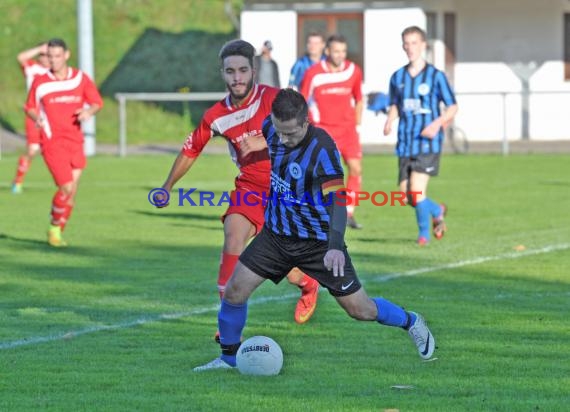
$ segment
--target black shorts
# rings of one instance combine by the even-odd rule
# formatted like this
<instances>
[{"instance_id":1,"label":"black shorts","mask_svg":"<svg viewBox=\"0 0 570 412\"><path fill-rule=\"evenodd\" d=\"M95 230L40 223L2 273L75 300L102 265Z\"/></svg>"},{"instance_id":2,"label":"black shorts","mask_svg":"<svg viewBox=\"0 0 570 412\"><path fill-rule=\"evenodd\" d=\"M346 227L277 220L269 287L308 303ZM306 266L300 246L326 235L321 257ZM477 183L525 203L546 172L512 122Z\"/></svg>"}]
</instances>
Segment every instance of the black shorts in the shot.
<instances>
[{"instance_id":1,"label":"black shorts","mask_svg":"<svg viewBox=\"0 0 570 412\"><path fill-rule=\"evenodd\" d=\"M259 276L270 280L277 284L295 267L297 267L312 278L316 280L327 289L332 296L346 296L357 292L361 287L345 244L343 250L346 261L344 269L344 277L334 277L333 272L328 270L324 265L323 259L328 249L328 242L324 241L302 239L277 235L265 226L260 233L254 238L239 258L240 262Z\"/></svg>"},{"instance_id":2,"label":"black shorts","mask_svg":"<svg viewBox=\"0 0 570 412\"><path fill-rule=\"evenodd\" d=\"M430 176L437 176L439 172L440 157L440 153L432 153L430 154L420 154L415 157L399 157L399 171L398 184L405 180L409 180L412 171L427 174Z\"/></svg>"}]
</instances>

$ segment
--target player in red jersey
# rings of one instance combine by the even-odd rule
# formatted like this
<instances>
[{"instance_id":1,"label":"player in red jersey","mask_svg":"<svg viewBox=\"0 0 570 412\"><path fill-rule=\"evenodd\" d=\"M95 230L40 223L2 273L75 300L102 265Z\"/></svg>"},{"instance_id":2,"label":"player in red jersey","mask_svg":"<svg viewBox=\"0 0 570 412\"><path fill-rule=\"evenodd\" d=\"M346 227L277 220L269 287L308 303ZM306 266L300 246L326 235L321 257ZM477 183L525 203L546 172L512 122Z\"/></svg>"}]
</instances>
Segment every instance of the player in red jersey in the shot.
<instances>
[{"instance_id":1,"label":"player in red jersey","mask_svg":"<svg viewBox=\"0 0 570 412\"><path fill-rule=\"evenodd\" d=\"M362 169L361 164L362 152L359 135L363 104L361 87L362 81L362 72L359 66L347 59L347 40L341 35L332 35L327 39L325 51L326 59L312 66L305 72L300 91L308 102L310 118L314 124L326 130L333 138L348 169L347 194L352 201L347 206L348 219L347 225L355 229L363 227L355 221L354 215L355 193L361 191Z\"/></svg>"},{"instance_id":2,"label":"player in red jersey","mask_svg":"<svg viewBox=\"0 0 570 412\"><path fill-rule=\"evenodd\" d=\"M12 183L12 193L17 194L21 193L24 179L33 159L40 149L40 129L36 126L35 122L26 115L25 124L25 130L27 142L27 152L19 157L16 175ZM34 79L38 76L49 72L49 62L47 56L47 43L43 43L35 47L23 51L18 54L17 59L20 65L26 81L26 90L28 93Z\"/></svg>"},{"instance_id":3,"label":"player in red jersey","mask_svg":"<svg viewBox=\"0 0 570 412\"><path fill-rule=\"evenodd\" d=\"M34 121L41 130L41 144L44 160L58 188L52 200L51 223L48 233L48 242L51 246L60 247L67 245L61 235L72 211L79 180L86 163L83 147L83 136L80 123L87 120L103 107L102 99L96 87L90 78L80 70L69 67L67 63L71 53L62 39L53 39L48 42L47 52L50 65L50 69L47 73L36 78L31 87L25 107L27 115ZM83 106L88 103L88 108Z\"/></svg>"},{"instance_id":4,"label":"player in red jersey","mask_svg":"<svg viewBox=\"0 0 570 412\"><path fill-rule=\"evenodd\" d=\"M198 127L188 136L180 153L176 159L162 188L170 192L175 184L187 173L209 140L215 136L222 136L227 140L232 157L240 172L235 181L235 189L231 194L231 203L222 218L224 226L224 242L218 276L218 289L221 298L238 260L248 241L260 231L264 223L264 207L260 197L256 201L248 201L252 206L243 201L245 193L269 193L271 167L267 148L244 156L240 152L240 142L245 138L262 139L262 122L271 113L271 105L279 89L254 83L253 57L256 51L251 44L241 40L235 40L224 44L219 55L222 66L222 76L229 92L227 96L206 111ZM302 295L296 306L295 319L298 323L304 323L311 317L315 309L318 295L318 282L306 275L298 269L294 269L288 276L289 282L301 288Z\"/></svg>"}]
</instances>

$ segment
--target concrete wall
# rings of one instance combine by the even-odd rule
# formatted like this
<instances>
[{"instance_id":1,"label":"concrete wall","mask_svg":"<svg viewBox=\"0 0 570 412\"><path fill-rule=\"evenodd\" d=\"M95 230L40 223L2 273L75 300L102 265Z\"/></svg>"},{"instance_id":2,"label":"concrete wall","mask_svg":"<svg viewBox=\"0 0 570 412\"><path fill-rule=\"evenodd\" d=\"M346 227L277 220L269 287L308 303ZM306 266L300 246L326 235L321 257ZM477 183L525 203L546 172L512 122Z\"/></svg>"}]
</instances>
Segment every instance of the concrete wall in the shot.
<instances>
[{"instance_id":1,"label":"concrete wall","mask_svg":"<svg viewBox=\"0 0 570 412\"><path fill-rule=\"evenodd\" d=\"M290 70L297 57L297 14L292 11L270 11L252 12L244 11L241 15L241 38L249 42L256 48L259 55L262 45L265 40L271 40L273 45L272 56L277 63L279 68L279 74L281 87L286 87L288 83Z\"/></svg>"}]
</instances>

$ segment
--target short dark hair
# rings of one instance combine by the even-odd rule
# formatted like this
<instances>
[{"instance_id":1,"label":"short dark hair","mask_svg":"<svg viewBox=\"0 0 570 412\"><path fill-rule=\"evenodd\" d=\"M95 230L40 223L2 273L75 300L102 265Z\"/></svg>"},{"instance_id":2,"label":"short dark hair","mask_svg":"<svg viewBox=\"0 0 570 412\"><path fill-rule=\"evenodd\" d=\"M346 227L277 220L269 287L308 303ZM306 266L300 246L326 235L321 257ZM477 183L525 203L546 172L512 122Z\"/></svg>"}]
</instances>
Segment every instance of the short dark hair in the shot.
<instances>
[{"instance_id":1,"label":"short dark hair","mask_svg":"<svg viewBox=\"0 0 570 412\"><path fill-rule=\"evenodd\" d=\"M67 45L63 39L59 38L51 38L47 43L48 47L60 47L64 50L67 51L68 49Z\"/></svg>"},{"instance_id":2,"label":"short dark hair","mask_svg":"<svg viewBox=\"0 0 570 412\"><path fill-rule=\"evenodd\" d=\"M419 27L417 26L410 26L406 28L405 28L402 33L401 35L402 39L407 35L415 33L420 35L422 41L426 41L427 36L425 31Z\"/></svg>"},{"instance_id":3,"label":"short dark hair","mask_svg":"<svg viewBox=\"0 0 570 412\"><path fill-rule=\"evenodd\" d=\"M340 43L347 44L347 40L346 39L343 35L339 34L334 34L330 36L329 36L326 42L326 47L329 48L331 44L331 43L336 42Z\"/></svg>"},{"instance_id":4,"label":"short dark hair","mask_svg":"<svg viewBox=\"0 0 570 412\"><path fill-rule=\"evenodd\" d=\"M299 125L304 124L308 117L308 105L303 95L290 88L280 89L272 104L272 112L275 117L281 121L287 121L296 118Z\"/></svg>"},{"instance_id":5,"label":"short dark hair","mask_svg":"<svg viewBox=\"0 0 570 412\"><path fill-rule=\"evenodd\" d=\"M230 56L242 56L246 58L249 62L252 68L253 66L253 58L255 54L255 48L249 43L243 40L239 39L235 39L228 42L224 44L220 50L219 55L220 62L223 66L224 59Z\"/></svg>"}]
</instances>

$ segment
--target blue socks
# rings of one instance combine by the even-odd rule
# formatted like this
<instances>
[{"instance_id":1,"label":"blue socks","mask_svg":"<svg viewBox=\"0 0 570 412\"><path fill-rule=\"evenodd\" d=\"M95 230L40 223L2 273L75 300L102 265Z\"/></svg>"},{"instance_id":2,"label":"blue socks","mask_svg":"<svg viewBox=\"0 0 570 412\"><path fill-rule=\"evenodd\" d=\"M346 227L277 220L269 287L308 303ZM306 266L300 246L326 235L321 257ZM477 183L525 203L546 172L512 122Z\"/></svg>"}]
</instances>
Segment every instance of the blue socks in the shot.
<instances>
[{"instance_id":1,"label":"blue socks","mask_svg":"<svg viewBox=\"0 0 570 412\"><path fill-rule=\"evenodd\" d=\"M428 240L430 239L430 217L437 218L441 217L442 211L441 206L429 198L425 198L425 199L417 203L415 207L417 224L419 229L419 233L418 237L423 237Z\"/></svg>"},{"instance_id":2,"label":"blue socks","mask_svg":"<svg viewBox=\"0 0 570 412\"><path fill-rule=\"evenodd\" d=\"M442 210L441 205L428 198L424 199L424 202L427 202L427 206L431 217L435 218L439 218L442 214Z\"/></svg>"},{"instance_id":3,"label":"blue socks","mask_svg":"<svg viewBox=\"0 0 570 412\"><path fill-rule=\"evenodd\" d=\"M417 223L419 230L419 238L423 237L427 240L431 239L430 238L430 202L433 203L427 198L417 203L415 207L416 217Z\"/></svg>"},{"instance_id":4,"label":"blue socks","mask_svg":"<svg viewBox=\"0 0 570 412\"><path fill-rule=\"evenodd\" d=\"M376 305L378 310L377 321L384 325L400 327L404 328L408 327L414 323L416 317L412 312L407 312L399 306L383 298L372 298Z\"/></svg>"},{"instance_id":5,"label":"blue socks","mask_svg":"<svg viewBox=\"0 0 570 412\"><path fill-rule=\"evenodd\" d=\"M221 306L218 316L218 326L220 334L220 342L222 346L232 346L237 345L236 350L240 343L241 335L247 319L247 303L240 305L234 305L229 303L222 299ZM224 350L220 358L231 366L236 366L236 357L235 353L231 354L224 353Z\"/></svg>"}]
</instances>

